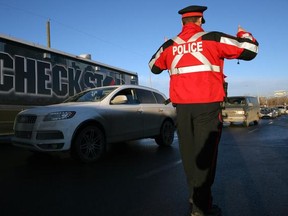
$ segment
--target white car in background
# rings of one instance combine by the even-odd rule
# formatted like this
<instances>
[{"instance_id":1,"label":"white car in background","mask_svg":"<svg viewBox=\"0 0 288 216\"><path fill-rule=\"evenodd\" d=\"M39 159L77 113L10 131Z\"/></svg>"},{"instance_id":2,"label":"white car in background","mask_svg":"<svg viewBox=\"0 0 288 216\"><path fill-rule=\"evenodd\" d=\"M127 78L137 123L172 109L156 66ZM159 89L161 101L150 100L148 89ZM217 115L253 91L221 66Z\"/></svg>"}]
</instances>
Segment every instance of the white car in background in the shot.
<instances>
[{"instance_id":1,"label":"white car in background","mask_svg":"<svg viewBox=\"0 0 288 216\"><path fill-rule=\"evenodd\" d=\"M154 89L142 86L134 85L120 85L118 86L109 86L86 90L70 98L61 104L38 107L22 111L16 116L14 124L14 131L15 135L12 139L13 145L30 149L34 151L45 152L65 151L69 150L71 154L81 161L88 163L96 161L104 155L106 151L106 144L112 143L145 138L151 138L155 139L156 143L161 146L168 146L172 144L174 137L176 112L171 103L166 105L164 104L167 99L164 94Z\"/></svg>"},{"instance_id":2,"label":"white car in background","mask_svg":"<svg viewBox=\"0 0 288 216\"><path fill-rule=\"evenodd\" d=\"M261 108L260 111L260 115L262 119L265 118L276 118L278 115L276 110L272 108L264 107L266 108Z\"/></svg>"},{"instance_id":3,"label":"white car in background","mask_svg":"<svg viewBox=\"0 0 288 216\"><path fill-rule=\"evenodd\" d=\"M287 110L285 106L282 106L280 105L276 107L280 110L281 114L287 114L286 111Z\"/></svg>"}]
</instances>

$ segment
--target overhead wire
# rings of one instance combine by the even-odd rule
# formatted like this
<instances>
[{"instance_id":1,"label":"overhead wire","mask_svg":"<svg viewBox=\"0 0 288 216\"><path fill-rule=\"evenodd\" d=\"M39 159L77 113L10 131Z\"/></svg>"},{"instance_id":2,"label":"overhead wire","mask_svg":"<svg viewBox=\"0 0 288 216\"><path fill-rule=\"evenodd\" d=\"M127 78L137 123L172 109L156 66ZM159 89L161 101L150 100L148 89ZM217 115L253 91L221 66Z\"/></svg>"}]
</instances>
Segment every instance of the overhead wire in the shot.
<instances>
[{"instance_id":1,"label":"overhead wire","mask_svg":"<svg viewBox=\"0 0 288 216\"><path fill-rule=\"evenodd\" d=\"M30 14L32 16L38 17L45 20L46 21L48 20L53 23L57 23L57 24L66 28L74 31L86 36L97 40L110 45L114 47L117 47L122 50L126 50L128 52L133 53L142 57L144 56L140 53L133 51L127 49L127 47L121 46L117 43L114 43L110 41L108 41L102 38L96 36L92 34L85 31L79 29L73 26L69 25L68 25L53 18L47 17L49 16L44 16L29 10L21 8L14 6L1 2L0 1L0 6L5 6L8 8L20 11L24 13Z\"/></svg>"}]
</instances>

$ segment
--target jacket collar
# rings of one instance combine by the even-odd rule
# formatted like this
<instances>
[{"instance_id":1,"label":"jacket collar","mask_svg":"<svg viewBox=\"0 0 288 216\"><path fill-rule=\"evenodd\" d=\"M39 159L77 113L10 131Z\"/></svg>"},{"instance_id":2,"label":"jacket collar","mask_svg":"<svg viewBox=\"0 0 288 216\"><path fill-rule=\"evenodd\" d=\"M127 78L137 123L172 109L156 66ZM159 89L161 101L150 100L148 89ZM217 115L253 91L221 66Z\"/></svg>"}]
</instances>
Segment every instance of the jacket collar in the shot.
<instances>
[{"instance_id":1,"label":"jacket collar","mask_svg":"<svg viewBox=\"0 0 288 216\"><path fill-rule=\"evenodd\" d=\"M199 32L204 31L201 26L197 25L193 23L189 23L185 24L182 28L182 33L183 31L187 31L191 30L190 31L192 30L194 32Z\"/></svg>"}]
</instances>

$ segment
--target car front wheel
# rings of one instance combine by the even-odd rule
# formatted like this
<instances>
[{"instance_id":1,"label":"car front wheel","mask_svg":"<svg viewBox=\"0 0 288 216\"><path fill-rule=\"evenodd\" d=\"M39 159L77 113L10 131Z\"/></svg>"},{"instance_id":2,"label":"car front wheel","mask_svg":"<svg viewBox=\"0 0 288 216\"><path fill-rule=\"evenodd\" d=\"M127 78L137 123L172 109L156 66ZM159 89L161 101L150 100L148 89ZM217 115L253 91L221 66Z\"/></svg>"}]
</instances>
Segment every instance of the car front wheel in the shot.
<instances>
[{"instance_id":1,"label":"car front wheel","mask_svg":"<svg viewBox=\"0 0 288 216\"><path fill-rule=\"evenodd\" d=\"M72 146L71 152L73 157L85 163L90 163L94 162L98 160L104 155L106 147L105 137L103 132L99 127L90 125L82 129L77 135Z\"/></svg>"},{"instance_id":2,"label":"car front wheel","mask_svg":"<svg viewBox=\"0 0 288 216\"><path fill-rule=\"evenodd\" d=\"M161 146L169 146L173 143L174 137L175 127L172 121L170 120L165 120L162 125L160 130L160 134L155 138L156 143Z\"/></svg>"}]
</instances>

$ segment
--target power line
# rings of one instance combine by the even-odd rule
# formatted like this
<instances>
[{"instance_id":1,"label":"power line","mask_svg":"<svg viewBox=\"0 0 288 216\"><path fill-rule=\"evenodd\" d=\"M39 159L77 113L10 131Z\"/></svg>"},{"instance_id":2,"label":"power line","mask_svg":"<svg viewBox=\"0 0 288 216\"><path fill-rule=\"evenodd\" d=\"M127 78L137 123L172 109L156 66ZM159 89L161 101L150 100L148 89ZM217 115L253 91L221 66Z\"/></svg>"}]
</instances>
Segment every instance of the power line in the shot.
<instances>
[{"instance_id":1,"label":"power line","mask_svg":"<svg viewBox=\"0 0 288 216\"><path fill-rule=\"evenodd\" d=\"M113 43L102 38L96 36L92 34L85 31L79 29L73 26L69 25L68 25L53 18L50 18L47 16L42 15L26 9L21 8L4 3L1 2L0 5L15 10L20 11L24 13L29 14L32 16L40 18L45 20L45 21L49 20L51 24L54 23L55 23L66 28L74 31L81 34L86 36L97 40L110 45L114 47L117 47L122 50L125 50L130 53L133 53L139 56L143 57L144 56L140 53L133 51L127 49L127 47L120 46L119 43Z\"/></svg>"}]
</instances>

